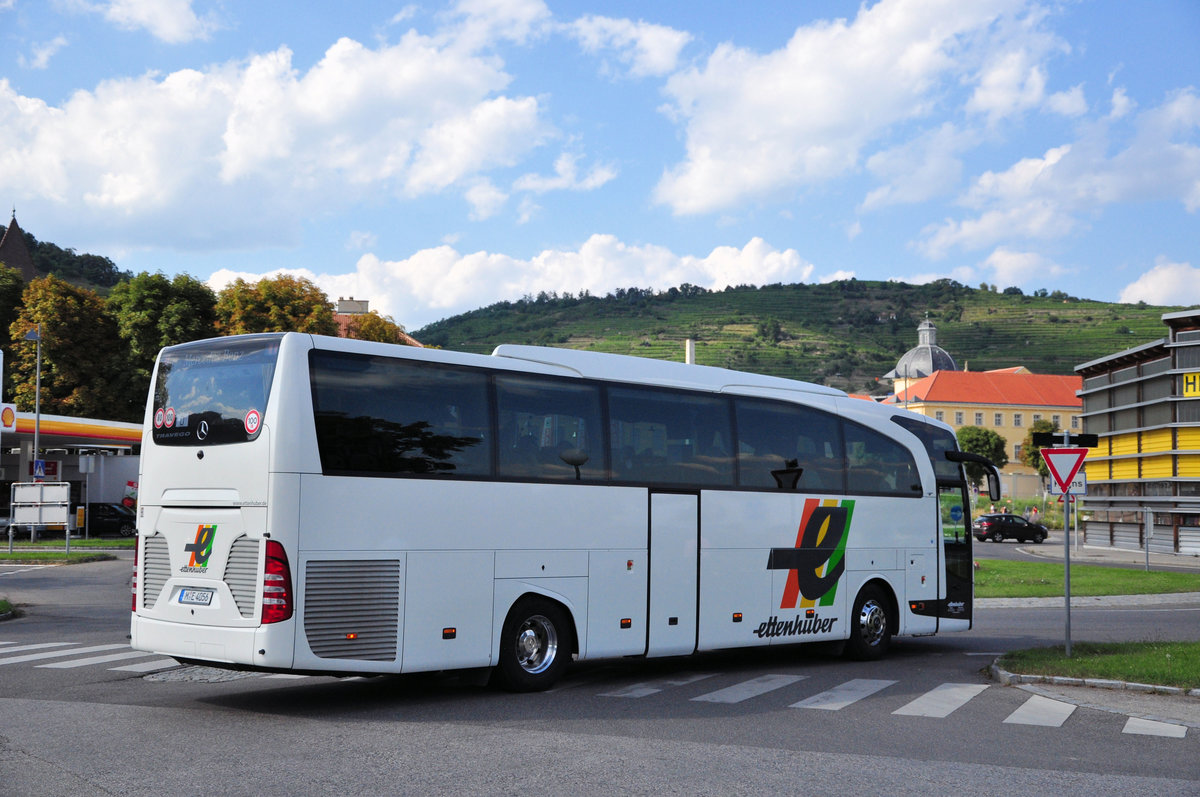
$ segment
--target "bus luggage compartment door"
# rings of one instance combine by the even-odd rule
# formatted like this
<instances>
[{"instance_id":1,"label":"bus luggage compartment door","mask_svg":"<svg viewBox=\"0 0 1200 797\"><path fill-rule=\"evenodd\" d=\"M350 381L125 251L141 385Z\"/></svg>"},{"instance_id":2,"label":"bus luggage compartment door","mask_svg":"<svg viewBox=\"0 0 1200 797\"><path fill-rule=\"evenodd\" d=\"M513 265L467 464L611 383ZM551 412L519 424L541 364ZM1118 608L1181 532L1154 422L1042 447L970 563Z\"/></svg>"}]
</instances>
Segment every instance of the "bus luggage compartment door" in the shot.
<instances>
[{"instance_id":1,"label":"bus luggage compartment door","mask_svg":"<svg viewBox=\"0 0 1200 797\"><path fill-rule=\"evenodd\" d=\"M647 656L663 656L689 654L696 650L698 593L699 517L699 496L694 494L650 493L650 524L649 601Z\"/></svg>"}]
</instances>

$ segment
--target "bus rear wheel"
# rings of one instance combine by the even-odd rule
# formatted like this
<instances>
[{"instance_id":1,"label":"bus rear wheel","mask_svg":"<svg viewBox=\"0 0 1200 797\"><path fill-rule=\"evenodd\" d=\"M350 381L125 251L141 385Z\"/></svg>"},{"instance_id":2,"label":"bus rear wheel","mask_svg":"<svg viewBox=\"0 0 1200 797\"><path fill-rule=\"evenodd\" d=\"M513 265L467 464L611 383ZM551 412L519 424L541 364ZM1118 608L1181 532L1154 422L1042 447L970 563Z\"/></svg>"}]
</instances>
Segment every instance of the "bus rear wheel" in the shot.
<instances>
[{"instance_id":1,"label":"bus rear wheel","mask_svg":"<svg viewBox=\"0 0 1200 797\"><path fill-rule=\"evenodd\" d=\"M542 691L550 688L559 679L569 662L571 654L571 640L567 613L557 604L544 598L528 597L517 602L506 618L501 635L499 657L495 673L498 684L511 691L522 692Z\"/></svg>"},{"instance_id":2,"label":"bus rear wheel","mask_svg":"<svg viewBox=\"0 0 1200 797\"><path fill-rule=\"evenodd\" d=\"M890 645L893 624L889 612L890 604L880 588L874 585L867 585L859 593L855 601L850 620L851 628L845 651L847 656L853 659L862 661L879 659L885 654Z\"/></svg>"}]
</instances>

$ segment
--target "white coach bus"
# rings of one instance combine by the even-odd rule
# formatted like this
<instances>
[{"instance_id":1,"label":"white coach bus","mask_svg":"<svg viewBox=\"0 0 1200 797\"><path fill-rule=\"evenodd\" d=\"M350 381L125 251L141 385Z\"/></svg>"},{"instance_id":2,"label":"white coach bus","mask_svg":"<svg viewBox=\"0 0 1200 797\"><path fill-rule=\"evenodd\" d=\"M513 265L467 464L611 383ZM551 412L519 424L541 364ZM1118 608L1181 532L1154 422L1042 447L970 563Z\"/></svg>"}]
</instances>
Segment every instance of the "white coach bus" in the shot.
<instances>
[{"instance_id":1,"label":"white coach bus","mask_svg":"<svg viewBox=\"0 0 1200 797\"><path fill-rule=\"evenodd\" d=\"M951 427L821 386L715 368L569 350L505 345L486 356L288 333L221 338L168 347L159 355L143 430L132 628L132 647L210 666L278 672L353 674L490 668L500 684L520 692L548 688L572 658L679 655L709 650L816 641L843 642L848 655L865 660L883 655L893 635L923 635L971 628L973 581L965 461L981 462L997 490L994 467L958 450Z\"/></svg>"}]
</instances>

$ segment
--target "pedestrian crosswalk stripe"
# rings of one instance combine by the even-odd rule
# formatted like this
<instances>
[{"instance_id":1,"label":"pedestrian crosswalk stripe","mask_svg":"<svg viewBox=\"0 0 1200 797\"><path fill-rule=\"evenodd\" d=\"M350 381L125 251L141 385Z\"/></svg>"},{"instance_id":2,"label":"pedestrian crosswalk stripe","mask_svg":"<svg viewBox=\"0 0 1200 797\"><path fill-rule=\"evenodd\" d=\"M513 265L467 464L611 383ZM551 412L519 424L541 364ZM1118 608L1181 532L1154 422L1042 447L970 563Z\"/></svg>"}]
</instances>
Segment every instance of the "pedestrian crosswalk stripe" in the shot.
<instances>
[{"instance_id":1,"label":"pedestrian crosswalk stripe","mask_svg":"<svg viewBox=\"0 0 1200 797\"><path fill-rule=\"evenodd\" d=\"M38 668L48 668L65 669L137 658L144 658L151 654L141 651L126 650L126 652L103 655L39 665Z\"/></svg>"},{"instance_id":2,"label":"pedestrian crosswalk stripe","mask_svg":"<svg viewBox=\"0 0 1200 797\"><path fill-rule=\"evenodd\" d=\"M1003 723L1031 725L1049 727L1060 727L1071 715L1076 709L1075 705L1037 695L1033 695L1025 703L1005 719Z\"/></svg>"},{"instance_id":3,"label":"pedestrian crosswalk stripe","mask_svg":"<svg viewBox=\"0 0 1200 797\"><path fill-rule=\"evenodd\" d=\"M116 667L107 668L112 671L135 672L140 673L166 669L171 667L178 666L178 662L173 659L154 659L154 660Z\"/></svg>"},{"instance_id":4,"label":"pedestrian crosswalk stripe","mask_svg":"<svg viewBox=\"0 0 1200 797\"><path fill-rule=\"evenodd\" d=\"M1139 718L1130 716L1121 732L1128 734L1148 735L1175 738L1185 738L1187 728L1183 725Z\"/></svg>"},{"instance_id":5,"label":"pedestrian crosswalk stripe","mask_svg":"<svg viewBox=\"0 0 1200 797\"><path fill-rule=\"evenodd\" d=\"M891 680L863 679L853 679L828 690L791 705L794 708L807 708L827 710L839 710L898 682Z\"/></svg>"},{"instance_id":6,"label":"pedestrian crosswalk stripe","mask_svg":"<svg viewBox=\"0 0 1200 797\"><path fill-rule=\"evenodd\" d=\"M38 650L42 650L50 648L56 648L67 647L78 644L69 642L53 642L51 643L44 643L28 644L10 648L4 648L2 652L5 654L25 651Z\"/></svg>"},{"instance_id":7,"label":"pedestrian crosswalk stripe","mask_svg":"<svg viewBox=\"0 0 1200 797\"><path fill-rule=\"evenodd\" d=\"M693 673L672 677L668 677L635 684L625 688L600 694L604 697L639 698L654 694L670 687L685 685L714 676L712 673L697 674Z\"/></svg>"},{"instance_id":8,"label":"pedestrian crosswalk stripe","mask_svg":"<svg viewBox=\"0 0 1200 797\"><path fill-rule=\"evenodd\" d=\"M19 656L0 658L0 665L21 663L38 660L111 650L128 647L124 644L111 644L78 648L62 649L34 654L30 654Z\"/></svg>"},{"instance_id":9,"label":"pedestrian crosswalk stripe","mask_svg":"<svg viewBox=\"0 0 1200 797\"><path fill-rule=\"evenodd\" d=\"M987 685L974 684L944 683L893 712L897 715L944 718L988 688Z\"/></svg>"},{"instance_id":10,"label":"pedestrian crosswalk stripe","mask_svg":"<svg viewBox=\"0 0 1200 797\"><path fill-rule=\"evenodd\" d=\"M800 675L768 674L722 689L692 698L690 700L697 701L719 703L738 703L795 683L807 677Z\"/></svg>"}]
</instances>

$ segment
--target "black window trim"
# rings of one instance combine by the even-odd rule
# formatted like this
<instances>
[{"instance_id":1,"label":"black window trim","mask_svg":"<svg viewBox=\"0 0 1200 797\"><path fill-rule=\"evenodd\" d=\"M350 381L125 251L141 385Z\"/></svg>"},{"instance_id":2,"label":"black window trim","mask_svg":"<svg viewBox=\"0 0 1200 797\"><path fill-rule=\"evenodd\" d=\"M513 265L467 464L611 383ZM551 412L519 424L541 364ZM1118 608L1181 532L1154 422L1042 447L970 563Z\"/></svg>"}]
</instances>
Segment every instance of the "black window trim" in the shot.
<instances>
[{"instance_id":1,"label":"black window trim","mask_svg":"<svg viewBox=\"0 0 1200 797\"><path fill-rule=\"evenodd\" d=\"M494 368L332 349L314 348L308 351L309 383L315 421L317 408L313 374L313 358L317 353L345 357L398 360L416 366L483 374L486 378L485 390L489 428L488 451L489 474L437 474L329 469L322 467L322 474L329 477L371 478L502 483L529 483L568 486L604 486L646 488L656 490L750 492L755 493L920 499L925 489L908 492L868 491L850 491L846 447L846 426L852 425L881 436L894 443L908 455L920 479L914 455L903 442L867 424L811 404L743 394L732 395L719 392L643 383L583 378L516 369ZM610 435L611 419L609 388L633 389L693 396L710 396L725 402L731 436L732 481L728 484L681 484L673 481L621 480L613 478ZM601 476L576 481L499 475L498 426L499 422L496 377L505 375L539 379L566 384L595 386L599 390L603 463ZM737 421L737 402L743 400L789 408L799 408L831 417L841 426L842 485L840 490L785 489L742 485L738 453L739 431Z\"/></svg>"}]
</instances>

